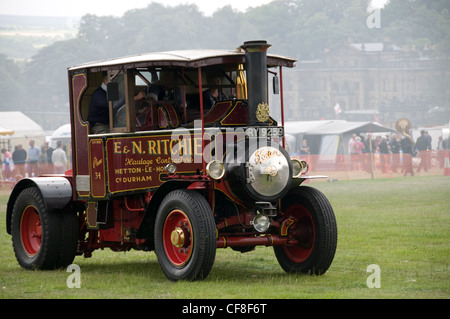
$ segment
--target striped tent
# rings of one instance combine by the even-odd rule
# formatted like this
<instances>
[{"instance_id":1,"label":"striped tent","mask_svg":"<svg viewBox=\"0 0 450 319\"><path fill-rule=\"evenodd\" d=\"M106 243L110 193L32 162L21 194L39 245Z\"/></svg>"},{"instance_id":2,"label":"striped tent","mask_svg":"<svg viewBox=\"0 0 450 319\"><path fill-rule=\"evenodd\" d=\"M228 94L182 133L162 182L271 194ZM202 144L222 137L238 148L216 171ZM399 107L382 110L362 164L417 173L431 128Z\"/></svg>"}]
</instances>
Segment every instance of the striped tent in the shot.
<instances>
[{"instance_id":1,"label":"striped tent","mask_svg":"<svg viewBox=\"0 0 450 319\"><path fill-rule=\"evenodd\" d=\"M0 136L13 135L14 133L14 131L12 130L6 129L0 126Z\"/></svg>"}]
</instances>

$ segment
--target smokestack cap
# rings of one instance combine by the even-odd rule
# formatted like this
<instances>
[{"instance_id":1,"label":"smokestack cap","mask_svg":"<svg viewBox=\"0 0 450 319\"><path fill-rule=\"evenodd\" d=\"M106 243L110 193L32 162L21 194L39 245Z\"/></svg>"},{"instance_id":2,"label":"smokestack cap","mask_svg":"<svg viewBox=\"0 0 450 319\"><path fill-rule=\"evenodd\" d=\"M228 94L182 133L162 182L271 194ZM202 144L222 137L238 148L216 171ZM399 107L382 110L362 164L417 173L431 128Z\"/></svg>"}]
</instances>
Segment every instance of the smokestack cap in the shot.
<instances>
[{"instance_id":1,"label":"smokestack cap","mask_svg":"<svg viewBox=\"0 0 450 319\"><path fill-rule=\"evenodd\" d=\"M265 52L271 45L266 42L268 41L262 40L255 40L251 41L247 41L240 47L243 49L247 52Z\"/></svg>"}]
</instances>

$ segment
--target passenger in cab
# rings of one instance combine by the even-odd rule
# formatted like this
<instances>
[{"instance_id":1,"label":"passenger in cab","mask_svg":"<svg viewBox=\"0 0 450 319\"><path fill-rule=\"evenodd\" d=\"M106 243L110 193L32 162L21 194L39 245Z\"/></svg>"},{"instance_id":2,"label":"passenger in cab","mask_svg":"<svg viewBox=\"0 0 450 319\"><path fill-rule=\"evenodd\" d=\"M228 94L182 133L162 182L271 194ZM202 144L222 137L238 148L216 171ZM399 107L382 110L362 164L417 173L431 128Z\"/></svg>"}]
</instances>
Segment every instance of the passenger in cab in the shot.
<instances>
[{"instance_id":1,"label":"passenger in cab","mask_svg":"<svg viewBox=\"0 0 450 319\"><path fill-rule=\"evenodd\" d=\"M171 71L160 72L160 79L152 83L151 85L147 87L146 92L147 99L151 101L166 101L173 104L178 109L182 103L182 98L181 91L177 86L176 80L175 73Z\"/></svg>"},{"instance_id":2,"label":"passenger in cab","mask_svg":"<svg viewBox=\"0 0 450 319\"><path fill-rule=\"evenodd\" d=\"M107 72L103 72L102 84L94 91L91 97L88 116L87 120L90 125L90 134L102 134L110 132L109 103L107 99L107 83L110 81ZM125 114L125 95L120 94L120 99L113 102L114 122L114 127L118 126L118 127L126 125ZM134 100L137 102L145 99L145 93L141 91L134 96Z\"/></svg>"},{"instance_id":3,"label":"passenger in cab","mask_svg":"<svg viewBox=\"0 0 450 319\"><path fill-rule=\"evenodd\" d=\"M90 134L100 134L109 132L109 110L107 96L107 90L108 76L107 72L103 72L103 76L101 86L96 89L93 93L91 97L88 117L87 120L90 125Z\"/></svg>"},{"instance_id":4,"label":"passenger in cab","mask_svg":"<svg viewBox=\"0 0 450 319\"><path fill-rule=\"evenodd\" d=\"M217 101L222 101L227 99L227 98L220 88L222 83L222 79L220 75L216 73L212 72L213 73L208 73L207 77L207 81L209 88L203 92L203 100L204 110L205 114Z\"/></svg>"}]
</instances>

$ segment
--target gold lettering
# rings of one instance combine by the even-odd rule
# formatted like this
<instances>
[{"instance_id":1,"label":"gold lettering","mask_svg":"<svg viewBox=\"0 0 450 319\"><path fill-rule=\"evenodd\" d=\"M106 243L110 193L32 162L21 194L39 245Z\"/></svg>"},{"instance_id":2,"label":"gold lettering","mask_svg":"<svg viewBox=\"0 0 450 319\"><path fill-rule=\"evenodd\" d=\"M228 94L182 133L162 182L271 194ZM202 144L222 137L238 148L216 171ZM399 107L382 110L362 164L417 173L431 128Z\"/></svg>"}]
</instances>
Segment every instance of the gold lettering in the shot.
<instances>
[{"instance_id":1,"label":"gold lettering","mask_svg":"<svg viewBox=\"0 0 450 319\"><path fill-rule=\"evenodd\" d=\"M155 149L156 145L156 144L154 140L150 140L149 142L148 140L148 147L149 149L148 154L152 155L156 155L157 154Z\"/></svg>"},{"instance_id":2,"label":"gold lettering","mask_svg":"<svg viewBox=\"0 0 450 319\"><path fill-rule=\"evenodd\" d=\"M276 150L277 149L273 150L267 148L264 148L257 150L255 154L255 158L254 160L256 164L261 164L265 162L271 158L276 156L280 157L281 155L280 151Z\"/></svg>"},{"instance_id":3,"label":"gold lettering","mask_svg":"<svg viewBox=\"0 0 450 319\"><path fill-rule=\"evenodd\" d=\"M121 142L114 142L114 154L120 154L121 152Z\"/></svg>"},{"instance_id":4,"label":"gold lettering","mask_svg":"<svg viewBox=\"0 0 450 319\"><path fill-rule=\"evenodd\" d=\"M188 142L189 146L188 148L189 152L185 155L192 155L193 151L192 153L192 139L188 139Z\"/></svg>"},{"instance_id":5,"label":"gold lettering","mask_svg":"<svg viewBox=\"0 0 450 319\"><path fill-rule=\"evenodd\" d=\"M103 160L102 159L98 160L97 157L94 157L93 160L93 167L94 169L101 165L102 165Z\"/></svg>"},{"instance_id":6,"label":"gold lettering","mask_svg":"<svg viewBox=\"0 0 450 319\"><path fill-rule=\"evenodd\" d=\"M157 140L157 154L160 155L161 153L161 140Z\"/></svg>"},{"instance_id":7,"label":"gold lettering","mask_svg":"<svg viewBox=\"0 0 450 319\"><path fill-rule=\"evenodd\" d=\"M194 155L202 155L202 138L195 138L194 141Z\"/></svg>"},{"instance_id":8,"label":"gold lettering","mask_svg":"<svg viewBox=\"0 0 450 319\"><path fill-rule=\"evenodd\" d=\"M168 155L168 144L169 140L165 139L166 140L162 140L164 148L164 155Z\"/></svg>"},{"instance_id":9,"label":"gold lettering","mask_svg":"<svg viewBox=\"0 0 450 319\"><path fill-rule=\"evenodd\" d=\"M133 141L132 142L132 154L136 154L136 152L139 154L143 154L142 149L141 141L138 142L140 143L137 143Z\"/></svg>"},{"instance_id":10,"label":"gold lettering","mask_svg":"<svg viewBox=\"0 0 450 319\"><path fill-rule=\"evenodd\" d=\"M179 141L179 147L178 151L179 151L178 155L183 156L181 155L189 154L189 152L187 148L186 141L187 143L187 139L182 139L184 140Z\"/></svg>"},{"instance_id":11,"label":"gold lettering","mask_svg":"<svg viewBox=\"0 0 450 319\"><path fill-rule=\"evenodd\" d=\"M178 145L179 140L173 139L171 140L170 141L170 146L171 154L174 155L178 153L179 146ZM175 147L176 145L176 149Z\"/></svg>"}]
</instances>

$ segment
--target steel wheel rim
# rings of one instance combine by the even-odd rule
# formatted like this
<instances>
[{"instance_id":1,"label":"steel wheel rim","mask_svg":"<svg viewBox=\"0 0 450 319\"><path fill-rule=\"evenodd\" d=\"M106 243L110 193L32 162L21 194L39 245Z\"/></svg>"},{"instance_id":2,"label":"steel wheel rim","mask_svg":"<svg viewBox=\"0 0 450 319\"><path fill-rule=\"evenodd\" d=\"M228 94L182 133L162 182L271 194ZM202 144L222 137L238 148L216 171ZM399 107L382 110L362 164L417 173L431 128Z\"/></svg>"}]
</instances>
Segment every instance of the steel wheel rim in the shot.
<instances>
[{"instance_id":1,"label":"steel wheel rim","mask_svg":"<svg viewBox=\"0 0 450 319\"><path fill-rule=\"evenodd\" d=\"M176 266L181 267L185 265L189 260L192 254L193 238L192 227L188 217L185 213L179 210L174 210L169 213L164 223L163 230L163 244L166 255L171 263Z\"/></svg>"},{"instance_id":2,"label":"steel wheel rim","mask_svg":"<svg viewBox=\"0 0 450 319\"><path fill-rule=\"evenodd\" d=\"M298 241L298 245L286 246L283 247L288 258L295 263L301 263L308 259L314 249L315 239L315 226L311 214L307 208L300 204L291 205L286 211L284 215L294 219L295 228L291 227L291 234Z\"/></svg>"},{"instance_id":3,"label":"steel wheel rim","mask_svg":"<svg viewBox=\"0 0 450 319\"><path fill-rule=\"evenodd\" d=\"M41 219L37 211L32 205L26 207L22 215L20 228L20 232L22 244L25 251L29 256L35 256L41 247L42 233Z\"/></svg>"}]
</instances>

